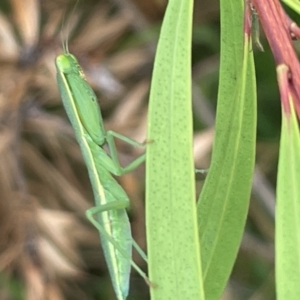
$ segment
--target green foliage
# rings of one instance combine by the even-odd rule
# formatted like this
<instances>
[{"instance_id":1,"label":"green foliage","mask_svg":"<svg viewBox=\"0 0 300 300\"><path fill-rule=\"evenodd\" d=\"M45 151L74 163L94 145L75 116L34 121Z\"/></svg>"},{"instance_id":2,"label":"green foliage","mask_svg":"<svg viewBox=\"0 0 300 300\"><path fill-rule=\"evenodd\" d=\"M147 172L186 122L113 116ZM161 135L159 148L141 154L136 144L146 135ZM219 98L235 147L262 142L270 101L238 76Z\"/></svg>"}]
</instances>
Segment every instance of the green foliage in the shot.
<instances>
[{"instance_id":1,"label":"green foliage","mask_svg":"<svg viewBox=\"0 0 300 300\"><path fill-rule=\"evenodd\" d=\"M300 241L299 237L300 219L300 191L299 187L300 177L300 139L299 128L293 104L290 98L291 114L282 113L282 126L280 146L280 153L277 182L277 196L276 219L276 286L277 296L279 300L290 299L299 299L300 289L299 283L300 279Z\"/></svg>"},{"instance_id":2,"label":"green foliage","mask_svg":"<svg viewBox=\"0 0 300 300\"><path fill-rule=\"evenodd\" d=\"M222 4L222 25L221 64L216 133L212 163L198 205L198 216L200 244L203 251L201 256L195 228L197 224L195 218L194 183L192 149L192 130L190 68L190 42L191 1L174 1L169 2L162 28L156 55L150 98L147 158L147 230L150 280L158 286L151 289L153 299L204 299L202 283L205 286L205 299L219 299L233 266L243 231L248 208L254 164L256 125L256 99L253 57L243 36L243 1L231 1L231 5ZM200 256L202 260L203 280L200 269Z\"/></svg>"},{"instance_id":3,"label":"green foliage","mask_svg":"<svg viewBox=\"0 0 300 300\"><path fill-rule=\"evenodd\" d=\"M147 217L147 231L150 280L157 286L150 290L152 299L204 299L201 270L199 242L197 236L197 225L195 199L195 183L193 153L192 149L193 145L191 90L191 41L193 0L174 0L169 2L162 27L156 55L151 90L148 121L148 140L146 164L147 168L147 189L146 193Z\"/></svg>"},{"instance_id":4,"label":"green foliage","mask_svg":"<svg viewBox=\"0 0 300 300\"><path fill-rule=\"evenodd\" d=\"M254 165L256 130L256 99L253 57L247 46L247 41L243 41L243 12L243 3L239 1L231 1L230 5L221 2L221 26L222 30L221 65L214 146L211 164L198 204L198 211L199 233L202 249L202 259L205 294L208 299L219 299L223 291L232 269L240 243L248 210Z\"/></svg>"},{"instance_id":5,"label":"green foliage","mask_svg":"<svg viewBox=\"0 0 300 300\"><path fill-rule=\"evenodd\" d=\"M299 1L295 0L283 0L284 4L285 3L291 8L299 14L300 14L300 5Z\"/></svg>"}]
</instances>

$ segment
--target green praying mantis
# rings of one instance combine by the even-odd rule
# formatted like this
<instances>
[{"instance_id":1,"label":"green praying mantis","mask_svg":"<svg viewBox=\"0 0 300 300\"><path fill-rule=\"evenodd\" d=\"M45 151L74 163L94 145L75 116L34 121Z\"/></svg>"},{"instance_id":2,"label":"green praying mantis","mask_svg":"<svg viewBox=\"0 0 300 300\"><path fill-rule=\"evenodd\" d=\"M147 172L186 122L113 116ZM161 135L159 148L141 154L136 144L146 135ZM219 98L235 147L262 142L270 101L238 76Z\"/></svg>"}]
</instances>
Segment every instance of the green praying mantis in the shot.
<instances>
[{"instance_id":1,"label":"green praying mantis","mask_svg":"<svg viewBox=\"0 0 300 300\"><path fill-rule=\"evenodd\" d=\"M260 41L260 27L258 14L253 4L252 4L250 0L248 3L250 10L251 14L250 19L251 17L252 37L253 42L256 46L261 52L264 52L264 49Z\"/></svg>"},{"instance_id":2,"label":"green praying mantis","mask_svg":"<svg viewBox=\"0 0 300 300\"><path fill-rule=\"evenodd\" d=\"M131 171L145 161L145 153L125 167L121 166L119 161L114 138L122 140L134 146L145 146L145 143L139 143L113 131L106 131L104 127L102 118L96 95L85 79L83 72L75 56L69 53L66 46L63 54L56 57L57 81L63 104L67 114L75 133L76 138L81 150L89 175L95 200L95 207L91 208L86 212L86 216L94 226L98 229L105 258L112 282L113 287L118 300L122 300L126 299L129 289L129 279L131 266L135 268L140 275L149 283L147 276L132 260L132 247L134 247L143 258L147 261L146 255L132 238L130 225L126 209L129 205L129 198L123 189L112 176L113 174L118 176ZM103 148L104 143L108 145L110 157Z\"/></svg>"}]
</instances>

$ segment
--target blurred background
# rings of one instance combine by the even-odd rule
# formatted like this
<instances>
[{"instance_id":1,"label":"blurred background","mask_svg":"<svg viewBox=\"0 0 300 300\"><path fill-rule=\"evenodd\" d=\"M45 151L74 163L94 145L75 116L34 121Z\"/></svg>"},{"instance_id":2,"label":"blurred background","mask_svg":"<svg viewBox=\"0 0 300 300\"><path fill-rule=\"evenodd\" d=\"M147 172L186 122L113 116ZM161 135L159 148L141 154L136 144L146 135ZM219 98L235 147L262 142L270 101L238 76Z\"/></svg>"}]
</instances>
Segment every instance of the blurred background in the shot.
<instances>
[{"instance_id":1,"label":"blurred background","mask_svg":"<svg viewBox=\"0 0 300 300\"><path fill-rule=\"evenodd\" d=\"M99 99L106 129L111 129L142 142L146 139L147 105L155 49L167 0L87 0L83 1L65 0L1 0L0 5L0 300L77 299L115 299L100 245L98 233L85 218L85 210L93 205L93 197L86 169L72 130L63 108L56 83L55 57L62 52L62 43L68 43L70 52L76 56ZM257 161L248 221L239 254L229 282L222 299L275 299L274 288L274 218L276 175L280 129L280 107L273 60L268 46L262 36L265 53L253 49L257 68L258 94ZM214 119L217 96L220 44L220 29L219 2L215 0L195 0L194 26L192 51L193 57L193 102L195 137L195 163L198 168L208 168L212 148ZM129 212L134 238L146 250L144 203L144 165L136 170L118 179L131 198L131 208ZM133 270L129 299L149 299L148 286ZM117 140L120 162L125 165L140 154L141 150L132 148ZM146 270L142 260L134 253L134 259ZM197 183L199 193L204 180L200 178Z\"/></svg>"}]
</instances>

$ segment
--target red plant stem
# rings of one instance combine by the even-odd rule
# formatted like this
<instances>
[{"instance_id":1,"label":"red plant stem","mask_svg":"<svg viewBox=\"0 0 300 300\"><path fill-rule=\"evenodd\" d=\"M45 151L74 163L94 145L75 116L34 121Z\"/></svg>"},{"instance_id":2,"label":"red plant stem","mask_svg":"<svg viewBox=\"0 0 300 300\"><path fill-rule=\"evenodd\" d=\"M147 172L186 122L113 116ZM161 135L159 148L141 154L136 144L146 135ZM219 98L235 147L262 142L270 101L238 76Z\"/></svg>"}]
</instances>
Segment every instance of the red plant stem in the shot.
<instances>
[{"instance_id":1,"label":"red plant stem","mask_svg":"<svg viewBox=\"0 0 300 300\"><path fill-rule=\"evenodd\" d=\"M275 59L276 65L286 65L289 70L289 75L288 88L292 96L299 120L300 118L300 65L292 43L290 21L278 0L251 0L257 12ZM282 103L284 110L288 113L290 110L289 103ZM283 98L287 97L282 97L282 101L286 102Z\"/></svg>"},{"instance_id":2,"label":"red plant stem","mask_svg":"<svg viewBox=\"0 0 300 300\"><path fill-rule=\"evenodd\" d=\"M286 115L290 115L290 110L289 103L290 103L288 83L288 76L289 70L287 66L288 65L281 64L283 65L278 65L276 69L279 88L281 97L281 101L283 108L284 111Z\"/></svg>"}]
</instances>

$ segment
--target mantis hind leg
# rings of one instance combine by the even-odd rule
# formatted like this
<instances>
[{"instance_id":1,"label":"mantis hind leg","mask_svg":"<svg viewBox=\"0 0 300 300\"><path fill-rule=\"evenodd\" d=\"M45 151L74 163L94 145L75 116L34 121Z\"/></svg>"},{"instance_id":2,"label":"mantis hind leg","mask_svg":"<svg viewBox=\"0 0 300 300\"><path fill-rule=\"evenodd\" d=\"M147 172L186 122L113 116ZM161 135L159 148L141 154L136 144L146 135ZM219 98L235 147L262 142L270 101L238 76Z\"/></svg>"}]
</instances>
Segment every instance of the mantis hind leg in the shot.
<instances>
[{"instance_id":1,"label":"mantis hind leg","mask_svg":"<svg viewBox=\"0 0 300 300\"><path fill-rule=\"evenodd\" d=\"M132 240L132 244L135 249L143 259L146 263L148 263L148 259L146 254L145 253L133 238Z\"/></svg>"},{"instance_id":2,"label":"mantis hind leg","mask_svg":"<svg viewBox=\"0 0 300 300\"><path fill-rule=\"evenodd\" d=\"M104 227L96 220L94 216L98 214L109 210L116 209L124 209L128 206L128 202L126 201L113 201L113 202L105 204L100 207L93 207L87 210L86 212L86 216L88 219L97 229L109 242L113 244L116 249L121 253L123 257L129 261L131 265L150 286L151 284L145 272L141 270L141 269L123 249L114 239L114 238L109 235L106 231ZM132 244L133 246L142 257L143 259L147 261L147 259L146 255L143 251L133 239L132 240Z\"/></svg>"}]
</instances>

